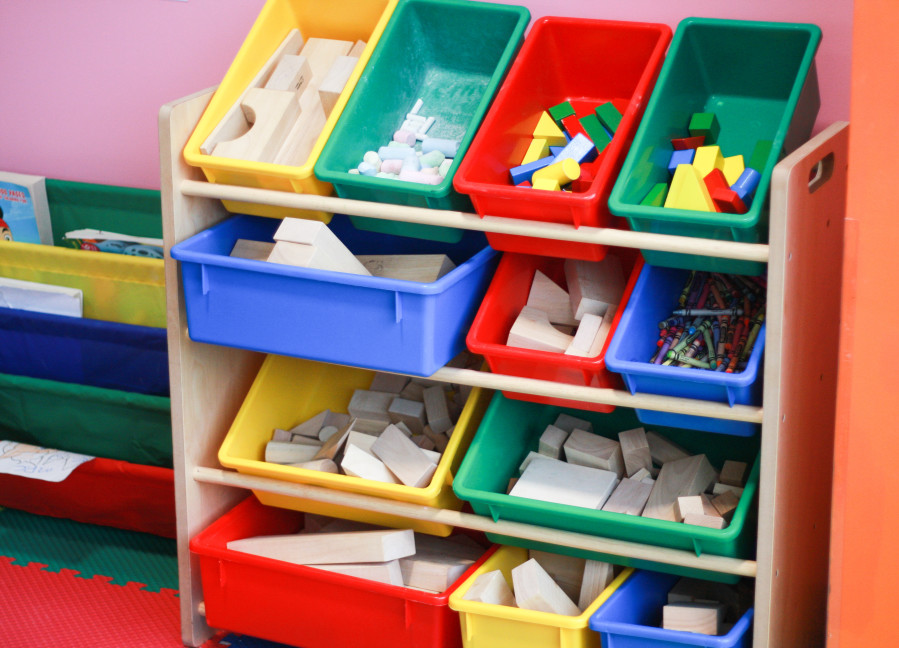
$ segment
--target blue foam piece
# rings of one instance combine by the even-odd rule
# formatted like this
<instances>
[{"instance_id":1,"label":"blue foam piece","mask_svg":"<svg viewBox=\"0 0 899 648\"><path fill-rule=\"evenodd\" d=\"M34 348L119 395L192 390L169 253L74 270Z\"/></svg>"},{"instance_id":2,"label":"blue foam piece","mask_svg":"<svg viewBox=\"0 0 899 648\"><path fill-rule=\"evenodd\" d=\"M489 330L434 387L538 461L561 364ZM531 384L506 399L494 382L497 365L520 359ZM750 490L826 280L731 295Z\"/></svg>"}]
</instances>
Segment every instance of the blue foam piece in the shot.
<instances>
[{"instance_id":1,"label":"blue foam piece","mask_svg":"<svg viewBox=\"0 0 899 648\"><path fill-rule=\"evenodd\" d=\"M563 146L551 146L549 147L550 153L551 155L556 156L566 147Z\"/></svg>"},{"instance_id":2,"label":"blue foam piece","mask_svg":"<svg viewBox=\"0 0 899 648\"><path fill-rule=\"evenodd\" d=\"M510 173L513 184L517 185L525 181L530 181L534 172L539 170L555 162L555 156L548 156L526 164L511 168Z\"/></svg>"},{"instance_id":3,"label":"blue foam piece","mask_svg":"<svg viewBox=\"0 0 899 648\"><path fill-rule=\"evenodd\" d=\"M598 152L594 144L590 138L581 133L577 133L558 155L555 156L555 161L559 161L570 158L575 160L579 164L590 161L596 158Z\"/></svg>"},{"instance_id":4,"label":"blue foam piece","mask_svg":"<svg viewBox=\"0 0 899 648\"><path fill-rule=\"evenodd\" d=\"M752 197L758 186L761 178L760 173L754 169L747 167L731 187L731 188L740 198L747 207L751 206Z\"/></svg>"},{"instance_id":5,"label":"blue foam piece","mask_svg":"<svg viewBox=\"0 0 899 648\"><path fill-rule=\"evenodd\" d=\"M670 158L668 166L668 170L672 177L676 169L679 164L692 164L695 154L695 149L686 149L682 150L674 150Z\"/></svg>"}]
</instances>

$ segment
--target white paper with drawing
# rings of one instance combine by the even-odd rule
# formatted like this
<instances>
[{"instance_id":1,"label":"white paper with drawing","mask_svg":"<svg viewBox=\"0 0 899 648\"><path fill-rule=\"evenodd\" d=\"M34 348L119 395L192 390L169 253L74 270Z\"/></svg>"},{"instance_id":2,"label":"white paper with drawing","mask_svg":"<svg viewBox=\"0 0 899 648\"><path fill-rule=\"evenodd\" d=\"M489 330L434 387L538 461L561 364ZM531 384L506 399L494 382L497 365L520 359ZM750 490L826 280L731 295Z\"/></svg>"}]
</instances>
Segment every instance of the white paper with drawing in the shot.
<instances>
[{"instance_id":1,"label":"white paper with drawing","mask_svg":"<svg viewBox=\"0 0 899 648\"><path fill-rule=\"evenodd\" d=\"M70 475L72 471L80 465L94 458L90 456L41 447L12 441L0 440L0 473L33 478L51 482L61 482Z\"/></svg>"}]
</instances>

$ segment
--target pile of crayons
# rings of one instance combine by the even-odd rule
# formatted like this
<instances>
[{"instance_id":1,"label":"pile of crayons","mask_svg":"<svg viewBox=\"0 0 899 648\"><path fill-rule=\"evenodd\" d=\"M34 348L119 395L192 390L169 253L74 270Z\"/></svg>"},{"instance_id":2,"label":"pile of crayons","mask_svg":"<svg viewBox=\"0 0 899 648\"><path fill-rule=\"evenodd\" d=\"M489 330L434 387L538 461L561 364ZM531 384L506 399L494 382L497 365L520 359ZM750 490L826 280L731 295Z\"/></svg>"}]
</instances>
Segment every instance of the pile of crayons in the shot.
<instances>
[{"instance_id":1,"label":"pile of crayons","mask_svg":"<svg viewBox=\"0 0 899 648\"><path fill-rule=\"evenodd\" d=\"M660 335L657 344L657 350L650 360L653 364L669 366L692 367L730 373L740 372L744 369L765 318L766 280L762 277L747 276L698 271L691 271L677 301L678 307L672 311L671 317L659 322Z\"/></svg>"}]
</instances>

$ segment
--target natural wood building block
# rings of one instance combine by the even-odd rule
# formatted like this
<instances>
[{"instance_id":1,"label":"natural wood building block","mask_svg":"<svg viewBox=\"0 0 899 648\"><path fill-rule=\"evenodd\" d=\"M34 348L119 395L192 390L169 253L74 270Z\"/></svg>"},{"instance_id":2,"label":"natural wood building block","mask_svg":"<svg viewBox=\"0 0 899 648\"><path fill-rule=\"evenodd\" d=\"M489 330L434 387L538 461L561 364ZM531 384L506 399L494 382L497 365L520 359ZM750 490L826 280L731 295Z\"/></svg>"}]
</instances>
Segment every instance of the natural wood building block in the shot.
<instances>
[{"instance_id":1,"label":"natural wood building block","mask_svg":"<svg viewBox=\"0 0 899 648\"><path fill-rule=\"evenodd\" d=\"M359 58L362 54L366 46L366 42L361 40L357 40L353 45L349 52L348 51L348 56Z\"/></svg>"},{"instance_id":2,"label":"natural wood building block","mask_svg":"<svg viewBox=\"0 0 899 648\"><path fill-rule=\"evenodd\" d=\"M510 493L510 495L543 501L595 509L600 509L617 485L618 479L615 473L595 468L570 464L538 455L527 467Z\"/></svg>"},{"instance_id":3,"label":"natural wood building block","mask_svg":"<svg viewBox=\"0 0 899 648\"><path fill-rule=\"evenodd\" d=\"M551 459L548 457L538 452L533 451L529 451L519 466L519 473L523 473L525 471L532 461L539 458L544 459ZM565 463L564 460L558 459L552 459L561 463Z\"/></svg>"},{"instance_id":4,"label":"natural wood building block","mask_svg":"<svg viewBox=\"0 0 899 648\"><path fill-rule=\"evenodd\" d=\"M652 484L654 481L651 471L651 469L641 468L633 474L630 478L637 481L641 481Z\"/></svg>"},{"instance_id":5,"label":"natural wood building block","mask_svg":"<svg viewBox=\"0 0 899 648\"><path fill-rule=\"evenodd\" d=\"M712 605L700 603L675 603L663 606L663 618L662 625L664 629L698 633L708 635L720 635L725 609L723 605Z\"/></svg>"},{"instance_id":6,"label":"natural wood building block","mask_svg":"<svg viewBox=\"0 0 899 648\"><path fill-rule=\"evenodd\" d=\"M305 163L314 145L321 133L327 119L324 109L315 90L317 83L315 78L309 88L302 93L299 102L301 110L299 117L294 123L281 145L280 149L272 161L275 164L293 166L298 166Z\"/></svg>"},{"instance_id":7,"label":"natural wood building block","mask_svg":"<svg viewBox=\"0 0 899 648\"><path fill-rule=\"evenodd\" d=\"M300 52L304 56L308 59L314 76L324 79L338 57L347 56L354 45L353 42L331 39L311 37L307 39Z\"/></svg>"},{"instance_id":8,"label":"natural wood building block","mask_svg":"<svg viewBox=\"0 0 899 648\"><path fill-rule=\"evenodd\" d=\"M442 385L426 388L423 393L424 402L424 406L426 413L427 423L431 430L439 434L444 432L452 426L453 422L450 418L445 389Z\"/></svg>"},{"instance_id":9,"label":"natural wood building block","mask_svg":"<svg viewBox=\"0 0 899 648\"><path fill-rule=\"evenodd\" d=\"M653 431L647 431L646 437L650 450L651 456L653 463L661 466L670 461L681 459L690 456L690 453L665 437Z\"/></svg>"},{"instance_id":10,"label":"natural wood building block","mask_svg":"<svg viewBox=\"0 0 899 648\"><path fill-rule=\"evenodd\" d=\"M388 413L388 408L396 395L392 393L358 389L354 391L347 409L350 415L358 418L383 421L387 423L391 423L391 419Z\"/></svg>"},{"instance_id":11,"label":"natural wood building block","mask_svg":"<svg viewBox=\"0 0 899 648\"><path fill-rule=\"evenodd\" d=\"M422 434L429 439L430 439L439 453L444 452L448 444L449 440L447 436L442 433L438 433L431 429L430 425L425 425L422 430Z\"/></svg>"},{"instance_id":12,"label":"natural wood building block","mask_svg":"<svg viewBox=\"0 0 899 648\"><path fill-rule=\"evenodd\" d=\"M442 592L452 585L483 553L484 549L479 546L465 545L442 538L416 533L415 537L416 543L416 554L400 560L405 585L435 592Z\"/></svg>"},{"instance_id":13,"label":"natural wood building block","mask_svg":"<svg viewBox=\"0 0 899 648\"><path fill-rule=\"evenodd\" d=\"M506 494L510 494L516 483L517 483L518 479L517 477L513 477L509 479L506 490Z\"/></svg>"},{"instance_id":14,"label":"natural wood building block","mask_svg":"<svg viewBox=\"0 0 899 648\"><path fill-rule=\"evenodd\" d=\"M615 254L608 254L599 262L570 259L565 260L565 273L570 299L570 304L576 320L580 321L583 315L588 312L603 317L609 305L618 305L624 292L625 280L620 260Z\"/></svg>"},{"instance_id":15,"label":"natural wood building block","mask_svg":"<svg viewBox=\"0 0 899 648\"><path fill-rule=\"evenodd\" d=\"M326 458L335 460L338 454L342 449L349 434L351 423L341 428L324 436L322 433L335 426L324 426L320 432L320 438L325 437L326 439L322 444L319 450L313 458L317 460Z\"/></svg>"},{"instance_id":16,"label":"natural wood building block","mask_svg":"<svg viewBox=\"0 0 899 648\"><path fill-rule=\"evenodd\" d=\"M401 558L415 554L415 543L413 530L384 530L338 533L298 534L260 536L228 541L228 549L303 565L382 562Z\"/></svg>"},{"instance_id":17,"label":"natural wood building block","mask_svg":"<svg viewBox=\"0 0 899 648\"><path fill-rule=\"evenodd\" d=\"M600 316L589 313L584 314L578 326L571 343L565 351L566 355L595 358L599 355L608 336L614 316L615 306L609 306L605 314Z\"/></svg>"},{"instance_id":18,"label":"natural wood building block","mask_svg":"<svg viewBox=\"0 0 899 648\"><path fill-rule=\"evenodd\" d=\"M456 533L446 538L416 532L415 537L417 554L431 554L436 553L472 563L479 559L485 551L485 547L466 533Z\"/></svg>"},{"instance_id":19,"label":"natural wood building block","mask_svg":"<svg viewBox=\"0 0 899 648\"><path fill-rule=\"evenodd\" d=\"M322 472L326 472L335 474L339 473L339 469L336 463L332 459L324 458L325 459L312 460L300 463L292 464L295 467Z\"/></svg>"},{"instance_id":20,"label":"natural wood building block","mask_svg":"<svg viewBox=\"0 0 899 648\"><path fill-rule=\"evenodd\" d=\"M318 87L319 98L322 104L326 116L330 115L340 95L343 91L358 61L358 57L344 56L337 57Z\"/></svg>"},{"instance_id":21,"label":"natural wood building block","mask_svg":"<svg viewBox=\"0 0 899 648\"><path fill-rule=\"evenodd\" d=\"M614 472L620 479L624 474L624 462L619 442L597 434L578 429L575 429L569 436L563 446L567 461L574 464L599 468Z\"/></svg>"},{"instance_id":22,"label":"natural wood building block","mask_svg":"<svg viewBox=\"0 0 899 648\"><path fill-rule=\"evenodd\" d=\"M693 525L706 527L716 529L722 529L726 527L728 523L723 517L717 515L713 516L704 514L692 514L692 513L685 516L682 523Z\"/></svg>"},{"instance_id":23,"label":"natural wood building block","mask_svg":"<svg viewBox=\"0 0 899 648\"><path fill-rule=\"evenodd\" d=\"M603 511L627 514L637 516L641 515L653 487L651 483L647 483L630 478L624 478L603 506Z\"/></svg>"},{"instance_id":24,"label":"natural wood building block","mask_svg":"<svg viewBox=\"0 0 899 648\"><path fill-rule=\"evenodd\" d=\"M357 259L370 271L373 276L426 283L433 283L456 267L452 260L444 254L409 254L407 255L358 255Z\"/></svg>"},{"instance_id":25,"label":"natural wood building block","mask_svg":"<svg viewBox=\"0 0 899 648\"><path fill-rule=\"evenodd\" d=\"M511 570L516 603L519 608L577 617L581 613L578 607L552 579L536 560L530 559Z\"/></svg>"},{"instance_id":26,"label":"natural wood building block","mask_svg":"<svg viewBox=\"0 0 899 648\"><path fill-rule=\"evenodd\" d=\"M619 432L618 436L620 444L627 476L631 476L638 472L641 468L648 471L652 466L652 459L649 445L644 428L640 427L629 430Z\"/></svg>"},{"instance_id":27,"label":"natural wood building block","mask_svg":"<svg viewBox=\"0 0 899 648\"><path fill-rule=\"evenodd\" d=\"M326 443L329 439L339 432L339 429L335 426L331 425L323 426L319 433L319 439L322 443Z\"/></svg>"},{"instance_id":28,"label":"natural wood building block","mask_svg":"<svg viewBox=\"0 0 899 648\"><path fill-rule=\"evenodd\" d=\"M435 443L428 437L423 434L413 435L410 437L415 444L423 451L426 452L433 451L436 447Z\"/></svg>"},{"instance_id":29,"label":"natural wood building block","mask_svg":"<svg viewBox=\"0 0 899 648\"><path fill-rule=\"evenodd\" d=\"M705 515L719 516L720 515L712 503L711 497L707 493L703 493L699 495L702 505L702 510Z\"/></svg>"},{"instance_id":30,"label":"natural wood building block","mask_svg":"<svg viewBox=\"0 0 899 648\"><path fill-rule=\"evenodd\" d=\"M317 439L320 431L324 424L329 414L330 410L323 410L314 416L306 420L299 423L289 430L292 434Z\"/></svg>"},{"instance_id":31,"label":"natural wood building block","mask_svg":"<svg viewBox=\"0 0 899 648\"><path fill-rule=\"evenodd\" d=\"M513 324L509 333L506 346L561 353L565 352L574 337L558 330L551 324L545 312L530 306L525 306Z\"/></svg>"},{"instance_id":32,"label":"natural wood building block","mask_svg":"<svg viewBox=\"0 0 899 648\"><path fill-rule=\"evenodd\" d=\"M371 447L377 439L377 436L354 430L351 429L345 443L348 446L354 446L374 456L371 451Z\"/></svg>"},{"instance_id":33,"label":"natural wood building block","mask_svg":"<svg viewBox=\"0 0 899 648\"><path fill-rule=\"evenodd\" d=\"M272 439L270 440L277 442L282 442L287 443L291 442L293 435L288 431L280 428L276 428L273 432Z\"/></svg>"},{"instance_id":34,"label":"natural wood building block","mask_svg":"<svg viewBox=\"0 0 899 648\"><path fill-rule=\"evenodd\" d=\"M551 576L554 581L565 593L572 600L579 600L586 562L584 558L531 549L528 553L528 557L537 561L544 570Z\"/></svg>"},{"instance_id":35,"label":"natural wood building block","mask_svg":"<svg viewBox=\"0 0 899 648\"><path fill-rule=\"evenodd\" d=\"M378 436L390 423L389 421L385 421L372 419L358 418L352 418L351 431L358 432L373 436Z\"/></svg>"},{"instance_id":36,"label":"natural wood building block","mask_svg":"<svg viewBox=\"0 0 899 648\"><path fill-rule=\"evenodd\" d=\"M313 460L320 449L320 446L270 441L265 445L265 461L270 463L289 464L300 463Z\"/></svg>"},{"instance_id":37,"label":"natural wood building block","mask_svg":"<svg viewBox=\"0 0 899 648\"><path fill-rule=\"evenodd\" d=\"M705 455L696 455L687 458L666 462L662 467L656 480L642 515L650 518L676 521L676 506L677 498L683 496L697 495L704 492L714 478L715 472Z\"/></svg>"},{"instance_id":38,"label":"natural wood building block","mask_svg":"<svg viewBox=\"0 0 899 648\"><path fill-rule=\"evenodd\" d=\"M732 491L728 491L716 496L710 502L718 514L729 521L733 514L739 503L739 497Z\"/></svg>"},{"instance_id":39,"label":"natural wood building block","mask_svg":"<svg viewBox=\"0 0 899 648\"><path fill-rule=\"evenodd\" d=\"M369 390L374 391L387 392L395 394L400 394L405 387L409 382L409 377L404 375L381 372L375 372Z\"/></svg>"},{"instance_id":40,"label":"natural wood building block","mask_svg":"<svg viewBox=\"0 0 899 648\"><path fill-rule=\"evenodd\" d=\"M537 270L533 279L526 304L546 313L551 323L568 326L577 326L578 322L573 316L568 292L539 270Z\"/></svg>"},{"instance_id":41,"label":"natural wood building block","mask_svg":"<svg viewBox=\"0 0 899 648\"><path fill-rule=\"evenodd\" d=\"M426 420L425 409L425 404L419 402L407 400L397 396L391 402L387 411L388 415L392 423L402 422L411 430L413 434L420 434L424 425Z\"/></svg>"},{"instance_id":42,"label":"natural wood building block","mask_svg":"<svg viewBox=\"0 0 899 648\"><path fill-rule=\"evenodd\" d=\"M426 387L422 384L413 380L412 380L402 390L399 395L404 399L423 402L423 392Z\"/></svg>"},{"instance_id":43,"label":"natural wood building block","mask_svg":"<svg viewBox=\"0 0 899 648\"><path fill-rule=\"evenodd\" d=\"M263 162L273 162L281 146L302 111L295 92L257 88L248 90L241 104L246 120L252 125L247 132L233 139L219 142L212 151L214 156L243 160Z\"/></svg>"},{"instance_id":44,"label":"natural wood building block","mask_svg":"<svg viewBox=\"0 0 899 648\"><path fill-rule=\"evenodd\" d=\"M287 217L282 220L273 237L276 242L275 251L283 243L293 244L285 249L296 250L292 245L303 246L311 246L313 250L304 266L363 275L371 275L368 271L330 229L324 222L311 220Z\"/></svg>"},{"instance_id":45,"label":"natural wood building block","mask_svg":"<svg viewBox=\"0 0 899 648\"><path fill-rule=\"evenodd\" d=\"M437 465L424 455L419 447L392 424L386 428L372 446L371 450L404 485L415 487L424 487L429 483L436 469Z\"/></svg>"},{"instance_id":46,"label":"natural wood building block","mask_svg":"<svg viewBox=\"0 0 899 648\"><path fill-rule=\"evenodd\" d=\"M247 239L238 239L232 249L230 255L231 257L248 259L262 261L266 261L271 253L274 243L266 241L259 241Z\"/></svg>"},{"instance_id":47,"label":"natural wood building block","mask_svg":"<svg viewBox=\"0 0 899 648\"><path fill-rule=\"evenodd\" d=\"M301 55L285 54L278 63L268 79L263 86L266 89L285 91L300 93L312 80L312 70L306 57Z\"/></svg>"},{"instance_id":48,"label":"natural wood building block","mask_svg":"<svg viewBox=\"0 0 899 648\"><path fill-rule=\"evenodd\" d=\"M614 578L614 567L611 563L593 560L587 560L584 569L582 585L578 599L578 606L582 611L591 605L608 586Z\"/></svg>"},{"instance_id":49,"label":"natural wood building block","mask_svg":"<svg viewBox=\"0 0 899 648\"><path fill-rule=\"evenodd\" d=\"M399 484L399 481L380 459L356 446L347 446L340 464L341 468L347 475L381 482Z\"/></svg>"},{"instance_id":50,"label":"natural wood building block","mask_svg":"<svg viewBox=\"0 0 899 648\"><path fill-rule=\"evenodd\" d=\"M678 497L675 504L675 509L676 521L682 522L689 515L705 515L705 511L701 497L697 495L695 496L690 496Z\"/></svg>"},{"instance_id":51,"label":"natural wood building block","mask_svg":"<svg viewBox=\"0 0 899 648\"><path fill-rule=\"evenodd\" d=\"M549 424L539 438L538 445L538 453L554 459L560 459L563 446L569 435L568 432L554 425Z\"/></svg>"},{"instance_id":52,"label":"natural wood building block","mask_svg":"<svg viewBox=\"0 0 899 648\"><path fill-rule=\"evenodd\" d=\"M567 414L563 412L558 414L553 424L557 427L562 429L569 433L573 432L576 429L585 430L589 432L593 431L592 423L586 420Z\"/></svg>"},{"instance_id":53,"label":"natural wood building block","mask_svg":"<svg viewBox=\"0 0 899 648\"><path fill-rule=\"evenodd\" d=\"M717 482L713 486L712 491L713 495L720 495L726 492L731 492L739 499L742 495L744 488L729 485Z\"/></svg>"},{"instance_id":54,"label":"natural wood building block","mask_svg":"<svg viewBox=\"0 0 899 648\"><path fill-rule=\"evenodd\" d=\"M727 587L722 584L715 583L708 581L684 577L678 580L668 593L667 599L667 603L671 604L676 603L700 603L716 605L723 602L718 596L720 593L718 586Z\"/></svg>"},{"instance_id":55,"label":"natural wood building block","mask_svg":"<svg viewBox=\"0 0 899 648\"><path fill-rule=\"evenodd\" d=\"M403 577L399 559L384 562L354 563L310 565L310 567L331 572L398 586L404 586Z\"/></svg>"},{"instance_id":56,"label":"natural wood building block","mask_svg":"<svg viewBox=\"0 0 899 648\"><path fill-rule=\"evenodd\" d=\"M730 460L726 460L723 465L720 473L718 481L724 484L736 487L744 487L746 480L748 463Z\"/></svg>"},{"instance_id":57,"label":"natural wood building block","mask_svg":"<svg viewBox=\"0 0 899 648\"><path fill-rule=\"evenodd\" d=\"M480 602L490 604L516 607L515 597L500 569L480 574L461 598L465 600Z\"/></svg>"}]
</instances>

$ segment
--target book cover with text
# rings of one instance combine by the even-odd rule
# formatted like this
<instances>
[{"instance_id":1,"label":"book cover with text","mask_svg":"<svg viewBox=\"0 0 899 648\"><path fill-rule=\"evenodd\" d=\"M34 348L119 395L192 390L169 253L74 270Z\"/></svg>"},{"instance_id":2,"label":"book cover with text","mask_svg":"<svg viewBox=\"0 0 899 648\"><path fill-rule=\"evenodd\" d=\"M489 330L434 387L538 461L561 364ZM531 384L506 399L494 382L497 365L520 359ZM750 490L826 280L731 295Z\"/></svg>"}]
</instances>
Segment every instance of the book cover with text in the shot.
<instances>
[{"instance_id":1,"label":"book cover with text","mask_svg":"<svg viewBox=\"0 0 899 648\"><path fill-rule=\"evenodd\" d=\"M53 245L52 231L44 177L0 171L0 241L10 241Z\"/></svg>"}]
</instances>

